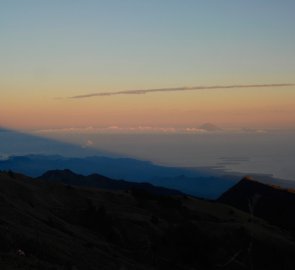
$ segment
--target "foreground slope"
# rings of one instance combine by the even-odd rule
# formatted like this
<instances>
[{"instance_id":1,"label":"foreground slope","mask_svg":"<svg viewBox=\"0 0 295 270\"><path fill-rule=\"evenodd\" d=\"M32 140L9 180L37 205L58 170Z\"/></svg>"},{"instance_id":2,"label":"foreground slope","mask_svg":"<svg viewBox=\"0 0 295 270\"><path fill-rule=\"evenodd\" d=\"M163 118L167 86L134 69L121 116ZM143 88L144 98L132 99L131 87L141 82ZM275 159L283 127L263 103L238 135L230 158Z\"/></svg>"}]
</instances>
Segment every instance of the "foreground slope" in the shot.
<instances>
[{"instance_id":1,"label":"foreground slope","mask_svg":"<svg viewBox=\"0 0 295 270\"><path fill-rule=\"evenodd\" d=\"M251 219L249 215L229 206L188 197L182 195L168 196L153 195L144 190L139 189L116 191L80 188L67 185L36 180L10 172L1 172L0 177L0 269L102 269L222 269L295 269L295 245L291 238L280 230L259 219Z\"/></svg>"}]
</instances>

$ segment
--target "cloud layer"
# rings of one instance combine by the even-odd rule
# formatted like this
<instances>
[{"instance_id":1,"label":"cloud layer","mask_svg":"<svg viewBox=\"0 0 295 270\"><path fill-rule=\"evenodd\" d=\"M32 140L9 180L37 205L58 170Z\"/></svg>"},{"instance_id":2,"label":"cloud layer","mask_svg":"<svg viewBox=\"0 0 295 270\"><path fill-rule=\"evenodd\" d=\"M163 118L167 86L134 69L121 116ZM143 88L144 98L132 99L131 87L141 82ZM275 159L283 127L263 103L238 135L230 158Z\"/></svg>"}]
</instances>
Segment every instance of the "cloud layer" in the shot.
<instances>
[{"instance_id":1,"label":"cloud layer","mask_svg":"<svg viewBox=\"0 0 295 270\"><path fill-rule=\"evenodd\" d=\"M202 86L192 86L188 87L182 86L184 87L168 88L148 89L126 90L110 92L101 92L79 95L69 97L69 99L78 99L95 97L104 96L125 95L135 95L151 93L162 92L186 91L197 90L206 90L225 89L246 88L258 88L279 87L284 87L295 86L295 84L293 83L283 83L279 84L259 84L237 85L224 85Z\"/></svg>"},{"instance_id":2,"label":"cloud layer","mask_svg":"<svg viewBox=\"0 0 295 270\"><path fill-rule=\"evenodd\" d=\"M228 128L210 129L206 127L209 124L205 124L198 127L189 126L187 127L177 127L169 126L171 127L148 126L130 126L132 127L116 126L117 125L102 127L95 127L91 126L87 127L56 128L50 129L46 129L34 130L36 134L48 135L71 134L76 134L80 136L87 135L110 134L206 134L210 133L219 134L239 134L244 133L248 134L255 133L267 133L267 131L262 129L246 128ZM85 144L85 146L92 146L94 141L88 139Z\"/></svg>"}]
</instances>

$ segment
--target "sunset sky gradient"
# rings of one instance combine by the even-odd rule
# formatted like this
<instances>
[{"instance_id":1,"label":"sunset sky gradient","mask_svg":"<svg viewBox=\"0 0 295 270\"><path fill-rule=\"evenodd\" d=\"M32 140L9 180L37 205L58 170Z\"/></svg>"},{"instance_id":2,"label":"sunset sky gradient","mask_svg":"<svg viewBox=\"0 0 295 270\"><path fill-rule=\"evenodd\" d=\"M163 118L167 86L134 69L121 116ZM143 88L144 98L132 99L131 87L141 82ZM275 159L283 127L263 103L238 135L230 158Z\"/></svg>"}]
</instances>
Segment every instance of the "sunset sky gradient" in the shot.
<instances>
[{"instance_id":1,"label":"sunset sky gradient","mask_svg":"<svg viewBox=\"0 0 295 270\"><path fill-rule=\"evenodd\" d=\"M68 97L100 93L144 89L153 89L200 86L282 84L295 83L295 0L276 1L272 0L249 1L239 0L168 0L123 0L0 0L0 104L0 126L23 130L52 128L122 126L195 127L205 122L211 122L224 127L283 128L295 128L295 86L258 87L223 89L205 89L197 91L176 91L158 92L139 95L114 95L72 99Z\"/></svg>"}]
</instances>

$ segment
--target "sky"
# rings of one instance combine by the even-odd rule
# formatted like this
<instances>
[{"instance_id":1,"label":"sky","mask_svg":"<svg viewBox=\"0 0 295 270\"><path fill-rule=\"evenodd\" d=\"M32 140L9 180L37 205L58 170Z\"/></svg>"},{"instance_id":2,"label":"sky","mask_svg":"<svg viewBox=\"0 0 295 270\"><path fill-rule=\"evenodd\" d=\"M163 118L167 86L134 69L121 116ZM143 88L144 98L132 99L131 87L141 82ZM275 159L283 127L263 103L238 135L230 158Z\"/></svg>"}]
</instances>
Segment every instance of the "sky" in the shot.
<instances>
[{"instance_id":1,"label":"sky","mask_svg":"<svg viewBox=\"0 0 295 270\"><path fill-rule=\"evenodd\" d=\"M295 128L295 67L295 1L291 0L181 0L33 0L0 0L0 126L24 130L32 130L101 127L143 127L174 128L197 127L203 123L210 122L223 127L278 128Z\"/></svg>"}]
</instances>

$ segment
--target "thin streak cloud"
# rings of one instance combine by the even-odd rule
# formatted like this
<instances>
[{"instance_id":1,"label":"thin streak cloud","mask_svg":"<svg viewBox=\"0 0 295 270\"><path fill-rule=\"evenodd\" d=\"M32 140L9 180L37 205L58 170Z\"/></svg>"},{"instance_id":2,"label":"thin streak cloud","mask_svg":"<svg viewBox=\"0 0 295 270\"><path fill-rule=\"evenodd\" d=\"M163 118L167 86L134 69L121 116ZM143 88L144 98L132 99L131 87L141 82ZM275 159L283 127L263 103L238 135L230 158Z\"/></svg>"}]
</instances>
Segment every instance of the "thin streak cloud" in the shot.
<instances>
[{"instance_id":1,"label":"thin streak cloud","mask_svg":"<svg viewBox=\"0 0 295 270\"><path fill-rule=\"evenodd\" d=\"M285 83L281 84L260 84L238 85L224 85L202 86L195 86L185 87L187 86L172 88L144 89L130 90L126 90L110 92L101 92L79 95L69 97L69 99L78 99L95 97L104 96L125 95L135 95L151 93L162 92L172 92L181 91L202 90L206 90L225 89L246 88L259 88L280 87L286 87L295 86L295 84L293 83Z\"/></svg>"}]
</instances>

